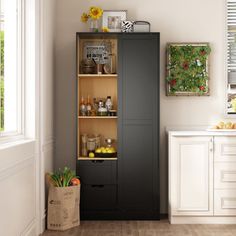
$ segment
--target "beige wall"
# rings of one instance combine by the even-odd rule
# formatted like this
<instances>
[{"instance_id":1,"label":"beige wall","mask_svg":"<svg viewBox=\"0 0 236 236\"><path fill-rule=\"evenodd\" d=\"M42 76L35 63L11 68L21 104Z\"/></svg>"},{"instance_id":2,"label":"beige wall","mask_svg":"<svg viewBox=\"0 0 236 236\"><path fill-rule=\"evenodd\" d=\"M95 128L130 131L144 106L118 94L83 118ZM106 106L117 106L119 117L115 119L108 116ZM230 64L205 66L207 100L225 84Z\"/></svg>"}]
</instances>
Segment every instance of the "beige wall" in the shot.
<instances>
[{"instance_id":1,"label":"beige wall","mask_svg":"<svg viewBox=\"0 0 236 236\"><path fill-rule=\"evenodd\" d=\"M161 189L161 212L167 212L167 145L165 132L165 128L169 126L185 126L208 125L224 118L224 103L225 97L224 90L225 86L224 53L224 24L225 20L224 11L224 0L149 0L102 0L98 1L88 0L84 1L72 0L57 0L56 45L56 102L55 106L56 122L55 126L56 134L56 167L69 164L73 165L75 161L75 118L70 115L75 112L75 85L76 81L75 70L75 31L86 31L86 25L80 22L80 16L82 12L87 10L91 5L97 5L105 9L128 9L128 18L134 20L146 20L151 22L152 31L159 31L161 34L161 85L160 89L161 93L161 155L160 159ZM212 49L210 64L211 82L210 80L211 92L211 97L165 97L165 79L164 75L165 69L165 46L167 42L210 42Z\"/></svg>"}]
</instances>

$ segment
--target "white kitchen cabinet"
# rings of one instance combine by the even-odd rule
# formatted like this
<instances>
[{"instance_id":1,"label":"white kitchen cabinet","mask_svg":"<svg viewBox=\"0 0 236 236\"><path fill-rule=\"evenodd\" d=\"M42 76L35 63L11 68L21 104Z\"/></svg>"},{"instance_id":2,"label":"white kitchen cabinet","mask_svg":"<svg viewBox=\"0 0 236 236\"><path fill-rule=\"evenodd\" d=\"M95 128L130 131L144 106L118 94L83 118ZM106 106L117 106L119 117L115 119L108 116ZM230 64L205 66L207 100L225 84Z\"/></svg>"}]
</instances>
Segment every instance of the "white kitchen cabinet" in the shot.
<instances>
[{"instance_id":1,"label":"white kitchen cabinet","mask_svg":"<svg viewBox=\"0 0 236 236\"><path fill-rule=\"evenodd\" d=\"M223 132L193 131L170 131L169 134L169 218L171 223L190 224L235 224L236 220L236 132Z\"/></svg>"},{"instance_id":2,"label":"white kitchen cabinet","mask_svg":"<svg viewBox=\"0 0 236 236\"><path fill-rule=\"evenodd\" d=\"M170 201L172 203L171 208L172 215L213 215L213 202L212 198L213 194L213 152L212 137L178 137L171 140L172 144L170 152L171 152L170 159L170 186L171 184L170 193L171 198Z\"/></svg>"}]
</instances>

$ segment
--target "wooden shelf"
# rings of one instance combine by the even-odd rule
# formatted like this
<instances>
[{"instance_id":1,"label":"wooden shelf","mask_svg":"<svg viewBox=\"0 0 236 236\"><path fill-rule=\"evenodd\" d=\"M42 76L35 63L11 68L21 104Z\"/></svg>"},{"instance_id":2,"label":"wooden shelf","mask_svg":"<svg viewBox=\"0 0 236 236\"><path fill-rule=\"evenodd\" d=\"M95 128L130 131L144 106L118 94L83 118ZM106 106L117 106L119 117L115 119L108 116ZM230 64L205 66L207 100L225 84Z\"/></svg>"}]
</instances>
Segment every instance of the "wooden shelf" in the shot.
<instances>
[{"instance_id":1,"label":"wooden shelf","mask_svg":"<svg viewBox=\"0 0 236 236\"><path fill-rule=\"evenodd\" d=\"M79 119L116 119L119 117L115 116L78 116Z\"/></svg>"},{"instance_id":2,"label":"wooden shelf","mask_svg":"<svg viewBox=\"0 0 236 236\"><path fill-rule=\"evenodd\" d=\"M78 77L81 78L89 78L87 77L92 78L104 78L102 77L106 78L111 77L116 78L119 76L116 74L78 74Z\"/></svg>"},{"instance_id":3,"label":"wooden shelf","mask_svg":"<svg viewBox=\"0 0 236 236\"><path fill-rule=\"evenodd\" d=\"M83 157L78 157L78 160L92 160L90 161L97 160L117 160L118 158L117 157L109 158L93 157L95 158Z\"/></svg>"}]
</instances>

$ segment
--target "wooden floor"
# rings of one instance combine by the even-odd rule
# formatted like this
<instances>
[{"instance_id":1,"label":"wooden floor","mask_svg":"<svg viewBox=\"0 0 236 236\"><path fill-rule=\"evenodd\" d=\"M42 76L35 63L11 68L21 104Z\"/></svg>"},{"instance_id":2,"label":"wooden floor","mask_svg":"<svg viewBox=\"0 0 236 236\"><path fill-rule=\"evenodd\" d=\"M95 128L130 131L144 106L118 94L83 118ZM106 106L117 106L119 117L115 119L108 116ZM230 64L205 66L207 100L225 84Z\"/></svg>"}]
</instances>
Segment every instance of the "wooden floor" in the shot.
<instances>
[{"instance_id":1,"label":"wooden floor","mask_svg":"<svg viewBox=\"0 0 236 236\"><path fill-rule=\"evenodd\" d=\"M236 236L236 225L170 225L167 220L162 220L160 221L82 221L80 226L63 232L53 231L46 231L42 236Z\"/></svg>"}]
</instances>

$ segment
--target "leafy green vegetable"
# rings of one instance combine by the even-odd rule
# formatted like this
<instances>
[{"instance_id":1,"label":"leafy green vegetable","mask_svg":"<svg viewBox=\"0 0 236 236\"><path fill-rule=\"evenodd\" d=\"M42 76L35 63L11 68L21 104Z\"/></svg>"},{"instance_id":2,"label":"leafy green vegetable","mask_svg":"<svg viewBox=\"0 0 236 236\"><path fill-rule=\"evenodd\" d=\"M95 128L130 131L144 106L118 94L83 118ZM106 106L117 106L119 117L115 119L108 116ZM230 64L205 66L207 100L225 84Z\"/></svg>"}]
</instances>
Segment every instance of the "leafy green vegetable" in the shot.
<instances>
[{"instance_id":1,"label":"leafy green vegetable","mask_svg":"<svg viewBox=\"0 0 236 236\"><path fill-rule=\"evenodd\" d=\"M64 170L58 169L60 170L50 175L53 182L56 188L57 187L66 187L71 186L71 180L74 178L76 178L76 176L75 172L71 170L67 167L65 167Z\"/></svg>"}]
</instances>

